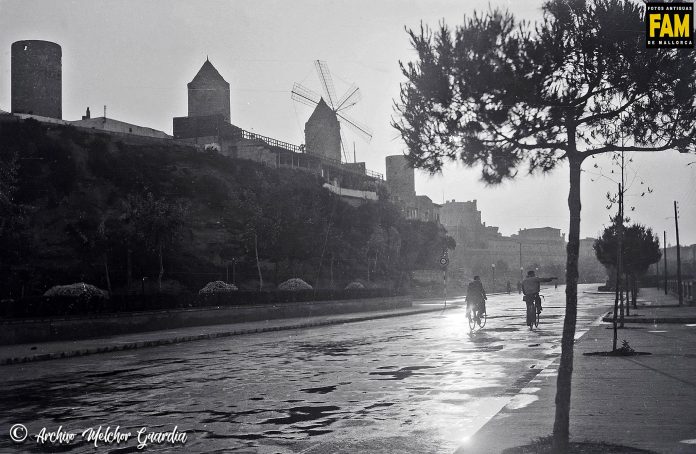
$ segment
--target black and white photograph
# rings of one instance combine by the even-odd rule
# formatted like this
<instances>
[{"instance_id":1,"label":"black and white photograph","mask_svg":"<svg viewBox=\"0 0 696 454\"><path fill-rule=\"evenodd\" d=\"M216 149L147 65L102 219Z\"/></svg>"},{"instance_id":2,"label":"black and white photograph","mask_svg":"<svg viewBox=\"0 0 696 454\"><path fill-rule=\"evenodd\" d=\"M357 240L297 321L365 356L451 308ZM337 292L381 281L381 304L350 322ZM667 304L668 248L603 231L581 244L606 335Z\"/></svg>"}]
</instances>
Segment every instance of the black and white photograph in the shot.
<instances>
[{"instance_id":1,"label":"black and white photograph","mask_svg":"<svg viewBox=\"0 0 696 454\"><path fill-rule=\"evenodd\" d=\"M0 453L479 454L696 454L696 63L694 1L569 0L0 0Z\"/></svg>"}]
</instances>

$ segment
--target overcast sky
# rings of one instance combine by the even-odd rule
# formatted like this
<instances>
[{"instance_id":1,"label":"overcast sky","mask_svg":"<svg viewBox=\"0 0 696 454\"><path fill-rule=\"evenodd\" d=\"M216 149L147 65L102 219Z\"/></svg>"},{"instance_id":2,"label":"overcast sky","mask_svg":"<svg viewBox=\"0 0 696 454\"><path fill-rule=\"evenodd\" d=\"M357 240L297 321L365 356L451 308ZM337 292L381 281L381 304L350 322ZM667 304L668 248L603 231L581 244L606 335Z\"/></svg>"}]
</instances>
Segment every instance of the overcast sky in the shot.
<instances>
[{"instance_id":1,"label":"overcast sky","mask_svg":"<svg viewBox=\"0 0 696 454\"><path fill-rule=\"evenodd\" d=\"M231 122L247 130L297 144L303 143L303 127L312 110L289 99L294 81L320 92L321 88L312 63L316 58L328 62L339 97L352 82L360 87L363 100L348 113L375 132L370 144L348 134L348 141L355 141L357 159L373 170L384 173L384 156L403 153L405 147L389 124L402 77L397 63L415 58L403 27L417 27L421 21L433 26L443 19L450 25L460 24L464 15L488 7L489 0L407 0L291 0L186 1L96 0L72 1L0 0L0 109L10 110L10 45L16 40L35 39L54 41L63 47L63 117L68 120L79 119L89 105L93 116L101 115L106 104L108 117L172 132L172 117L187 115L187 86L207 56L231 86ZM523 175L498 187L488 187L479 181L479 171L452 164L436 177L417 171L416 190L440 203L444 200L477 200L483 221L509 235L527 227L553 226L567 232L567 168L563 165L549 175L534 177ZM631 219L652 227L662 238L662 230L668 231L668 243L674 243L673 200L680 203L680 235L682 244L696 243L696 164L688 166L696 157L666 152L635 156L629 171L634 183L626 199ZM584 174L582 236L597 236L609 219L605 194L617 186L607 178ZM541 0L490 0L490 4L511 9L518 17L530 20L539 19ZM607 159L585 162L583 169L596 172L595 162L607 177L614 177ZM641 197L648 185L654 192Z\"/></svg>"}]
</instances>

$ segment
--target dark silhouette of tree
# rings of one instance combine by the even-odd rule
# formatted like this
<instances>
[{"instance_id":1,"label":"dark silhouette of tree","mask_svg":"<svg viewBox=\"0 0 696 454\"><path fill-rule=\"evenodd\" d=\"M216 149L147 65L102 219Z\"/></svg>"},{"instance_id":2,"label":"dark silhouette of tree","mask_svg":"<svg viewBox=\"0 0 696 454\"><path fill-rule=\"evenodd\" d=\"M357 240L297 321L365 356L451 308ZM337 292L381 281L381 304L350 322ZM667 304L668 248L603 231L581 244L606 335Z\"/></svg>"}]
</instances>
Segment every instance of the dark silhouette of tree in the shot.
<instances>
[{"instance_id":1,"label":"dark silhouette of tree","mask_svg":"<svg viewBox=\"0 0 696 454\"><path fill-rule=\"evenodd\" d=\"M660 242L658 237L652 233L652 229L639 224L632 225L623 227L623 269L630 279L629 285L633 294L633 301L635 306L637 279L646 273L651 265L661 260ZM601 237L595 241L594 248L596 257L607 269L610 276L615 274L617 264L618 232L618 226L615 222L604 230Z\"/></svg>"},{"instance_id":2,"label":"dark silhouette of tree","mask_svg":"<svg viewBox=\"0 0 696 454\"><path fill-rule=\"evenodd\" d=\"M148 250L156 252L159 266L158 279L158 288L161 292L161 285L164 272L164 264L163 257L165 248L174 244L179 238L185 223L187 209L183 204L156 197L151 193L147 193L145 196L137 195L130 198L130 215L134 222L134 231L141 238Z\"/></svg>"},{"instance_id":3,"label":"dark silhouette of tree","mask_svg":"<svg viewBox=\"0 0 696 454\"><path fill-rule=\"evenodd\" d=\"M585 159L605 152L676 150L689 153L696 151L696 81L696 50L647 49L645 40L644 5L625 0L550 0L543 5L543 19L533 27L516 21L510 13L496 10L465 17L464 24L452 30L443 22L435 31L422 25L420 30L407 30L418 59L400 66L407 81L402 84L400 98L395 107L398 116L393 123L408 147L408 159L413 166L438 173L446 161L460 160L467 166L481 166L483 180L491 184L515 177L526 161L529 173L550 171L563 161L568 163L570 187L568 201L570 219L566 263L566 304L561 357L557 382L556 411L553 432L554 452L567 452L568 442L573 349L577 310L578 257L581 207L580 188L581 165Z\"/></svg>"}]
</instances>

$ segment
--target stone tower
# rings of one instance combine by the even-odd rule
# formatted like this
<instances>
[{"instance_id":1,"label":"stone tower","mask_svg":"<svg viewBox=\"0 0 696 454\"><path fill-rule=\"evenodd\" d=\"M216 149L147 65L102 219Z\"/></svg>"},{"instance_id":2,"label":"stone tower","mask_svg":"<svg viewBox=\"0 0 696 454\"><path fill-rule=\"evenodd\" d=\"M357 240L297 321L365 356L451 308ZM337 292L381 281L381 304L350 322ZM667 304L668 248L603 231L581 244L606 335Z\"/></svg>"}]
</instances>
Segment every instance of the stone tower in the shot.
<instances>
[{"instance_id":1,"label":"stone tower","mask_svg":"<svg viewBox=\"0 0 696 454\"><path fill-rule=\"evenodd\" d=\"M188 116L190 117L214 115L218 114L222 115L226 122L230 122L230 85L220 74L208 59L206 60L196 75L188 85Z\"/></svg>"},{"instance_id":2,"label":"stone tower","mask_svg":"<svg viewBox=\"0 0 696 454\"><path fill-rule=\"evenodd\" d=\"M335 113L325 102L322 97L318 103L314 111L308 120L305 125L305 141L308 153L323 156L341 162L341 148L340 125Z\"/></svg>"},{"instance_id":3,"label":"stone tower","mask_svg":"<svg viewBox=\"0 0 696 454\"><path fill-rule=\"evenodd\" d=\"M413 168L409 166L406 157L401 155L386 156L386 176L387 184L391 197L400 203L407 206L413 204L416 196L415 187L415 173Z\"/></svg>"},{"instance_id":4,"label":"stone tower","mask_svg":"<svg viewBox=\"0 0 696 454\"><path fill-rule=\"evenodd\" d=\"M62 119L62 51L60 45L52 42L37 40L27 40L14 42L11 47L11 112L21 113Z\"/></svg>"}]
</instances>

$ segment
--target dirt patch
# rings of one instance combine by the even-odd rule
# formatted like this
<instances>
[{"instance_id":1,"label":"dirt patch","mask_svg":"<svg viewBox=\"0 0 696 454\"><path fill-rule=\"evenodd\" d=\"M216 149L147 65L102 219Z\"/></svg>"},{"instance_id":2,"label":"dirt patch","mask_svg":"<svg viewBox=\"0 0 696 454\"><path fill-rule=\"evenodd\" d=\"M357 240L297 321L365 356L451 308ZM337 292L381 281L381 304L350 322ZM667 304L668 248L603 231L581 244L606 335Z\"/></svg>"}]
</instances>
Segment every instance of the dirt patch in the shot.
<instances>
[{"instance_id":1,"label":"dirt patch","mask_svg":"<svg viewBox=\"0 0 696 454\"><path fill-rule=\"evenodd\" d=\"M648 352L639 352L637 351L627 352L619 349L615 351L597 352L586 352L582 355L589 356L618 357L627 356L631 356L652 355Z\"/></svg>"},{"instance_id":2,"label":"dirt patch","mask_svg":"<svg viewBox=\"0 0 696 454\"><path fill-rule=\"evenodd\" d=\"M645 450L632 447L601 442L588 441L582 442L571 442L569 446L568 454L655 454L654 451ZM548 436L537 440L528 445L511 448L502 451L502 454L553 454L552 445L552 437Z\"/></svg>"}]
</instances>

